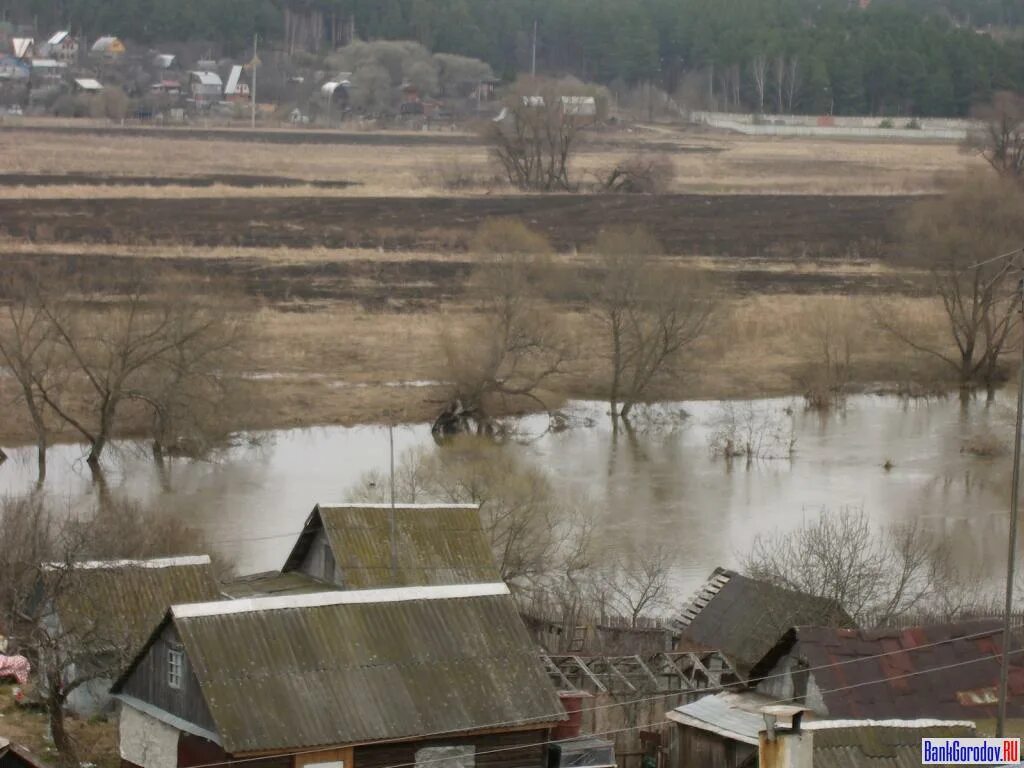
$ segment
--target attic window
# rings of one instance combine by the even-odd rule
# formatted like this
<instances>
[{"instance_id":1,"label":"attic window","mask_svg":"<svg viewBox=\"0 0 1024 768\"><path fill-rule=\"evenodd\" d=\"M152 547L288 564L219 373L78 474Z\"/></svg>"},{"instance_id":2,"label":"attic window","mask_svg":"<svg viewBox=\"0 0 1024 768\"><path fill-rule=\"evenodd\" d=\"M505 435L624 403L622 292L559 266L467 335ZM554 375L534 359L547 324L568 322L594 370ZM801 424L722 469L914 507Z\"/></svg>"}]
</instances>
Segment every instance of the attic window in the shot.
<instances>
[{"instance_id":1,"label":"attic window","mask_svg":"<svg viewBox=\"0 0 1024 768\"><path fill-rule=\"evenodd\" d=\"M167 681L170 688L179 690L182 688L183 676L183 650L170 647L167 658L168 663L167 672Z\"/></svg>"}]
</instances>

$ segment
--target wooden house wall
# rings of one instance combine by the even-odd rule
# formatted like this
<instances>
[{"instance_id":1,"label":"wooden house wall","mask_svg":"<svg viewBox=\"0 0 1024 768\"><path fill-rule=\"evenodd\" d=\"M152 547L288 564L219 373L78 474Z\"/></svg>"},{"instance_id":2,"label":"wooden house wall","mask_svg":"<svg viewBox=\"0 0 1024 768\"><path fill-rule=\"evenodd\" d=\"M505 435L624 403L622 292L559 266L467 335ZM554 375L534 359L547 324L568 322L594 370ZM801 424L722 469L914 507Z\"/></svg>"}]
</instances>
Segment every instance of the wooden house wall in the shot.
<instances>
[{"instance_id":1,"label":"wooden house wall","mask_svg":"<svg viewBox=\"0 0 1024 768\"><path fill-rule=\"evenodd\" d=\"M178 744L178 768L191 768L198 766L223 765L224 768L235 762L219 745L197 736L181 732ZM240 758L240 765L244 768L293 768L293 761L298 759L289 754L284 754L257 758Z\"/></svg>"},{"instance_id":2,"label":"wooden house wall","mask_svg":"<svg viewBox=\"0 0 1024 768\"><path fill-rule=\"evenodd\" d=\"M473 745L476 751L475 768L542 768L545 764L546 749L543 743L549 738L549 731L546 729L495 733L489 734L355 747L353 768L383 768L387 766L404 765L414 766L417 751L425 747Z\"/></svg>"},{"instance_id":3,"label":"wooden house wall","mask_svg":"<svg viewBox=\"0 0 1024 768\"><path fill-rule=\"evenodd\" d=\"M734 741L707 731L680 725L668 729L668 768L738 768L759 751L756 746Z\"/></svg>"},{"instance_id":4,"label":"wooden house wall","mask_svg":"<svg viewBox=\"0 0 1024 768\"><path fill-rule=\"evenodd\" d=\"M161 635L151 646L123 687L123 693L150 704L211 732L216 732L216 727L202 694L197 678L186 653L183 654L182 686L179 690L168 686L168 652L171 648L184 649L173 625L168 624Z\"/></svg>"},{"instance_id":5,"label":"wooden house wall","mask_svg":"<svg viewBox=\"0 0 1024 768\"><path fill-rule=\"evenodd\" d=\"M334 554L331 550L328 538L324 530L320 528L316 533L299 568L301 572L313 578L342 586Z\"/></svg>"}]
</instances>

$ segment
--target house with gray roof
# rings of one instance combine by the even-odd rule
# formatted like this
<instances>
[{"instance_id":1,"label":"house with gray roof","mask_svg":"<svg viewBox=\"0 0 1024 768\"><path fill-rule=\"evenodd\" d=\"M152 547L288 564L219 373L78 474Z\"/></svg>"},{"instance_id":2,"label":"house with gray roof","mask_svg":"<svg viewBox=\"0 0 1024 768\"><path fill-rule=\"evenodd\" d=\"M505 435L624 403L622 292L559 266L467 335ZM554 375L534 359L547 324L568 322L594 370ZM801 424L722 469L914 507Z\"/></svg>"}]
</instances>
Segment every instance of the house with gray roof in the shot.
<instances>
[{"instance_id":1,"label":"house with gray roof","mask_svg":"<svg viewBox=\"0 0 1024 768\"><path fill-rule=\"evenodd\" d=\"M852 627L854 622L835 601L784 588L719 567L699 589L672 622L672 628L678 634L678 649L704 648L717 650L730 661L740 675L746 677L754 665L773 649L786 632L796 625L808 625Z\"/></svg>"},{"instance_id":2,"label":"house with gray roof","mask_svg":"<svg viewBox=\"0 0 1024 768\"><path fill-rule=\"evenodd\" d=\"M224 591L232 597L316 591L327 589L372 589L389 587L487 583L501 580L488 539L482 529L478 504L384 504L318 504L307 519L281 571L248 576L227 585Z\"/></svg>"},{"instance_id":3,"label":"house with gray roof","mask_svg":"<svg viewBox=\"0 0 1024 768\"><path fill-rule=\"evenodd\" d=\"M51 638L51 644L59 653L65 685L80 681L67 697L67 709L76 715L87 717L112 708L109 688L122 663L142 645L169 606L178 603L221 599L220 589L209 557L203 555L137 560L111 560L45 564L42 569L41 594L48 597L41 609L42 623Z\"/></svg>"},{"instance_id":4,"label":"house with gray roof","mask_svg":"<svg viewBox=\"0 0 1024 768\"><path fill-rule=\"evenodd\" d=\"M567 718L555 690L520 619L507 586L500 582L340 590L172 606L112 690L121 703L120 748L125 768L175 768L245 759L260 768L297 768L315 763L322 768L376 768L395 765L473 768L477 765L530 768L542 766L550 729Z\"/></svg>"}]
</instances>

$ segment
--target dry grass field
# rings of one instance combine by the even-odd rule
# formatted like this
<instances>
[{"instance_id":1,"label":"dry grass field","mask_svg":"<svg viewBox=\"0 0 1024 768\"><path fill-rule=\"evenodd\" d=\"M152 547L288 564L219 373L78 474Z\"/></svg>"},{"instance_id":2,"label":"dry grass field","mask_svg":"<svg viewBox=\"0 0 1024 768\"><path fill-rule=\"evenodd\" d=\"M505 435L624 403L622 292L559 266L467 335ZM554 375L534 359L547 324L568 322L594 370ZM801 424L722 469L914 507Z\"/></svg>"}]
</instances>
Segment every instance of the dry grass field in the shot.
<instances>
[{"instance_id":1,"label":"dry grass field","mask_svg":"<svg viewBox=\"0 0 1024 768\"><path fill-rule=\"evenodd\" d=\"M440 184L453 164L480 178L493 174L484 148L470 135L424 141L422 136L385 135L378 147L359 142L299 143L131 134L111 138L114 131L66 133L5 127L0 133L0 160L5 174L79 174L161 178L163 186L84 184L51 179L38 186L0 182L0 258L9 264L61 266L101 281L133 266L170 268L247 293L258 306L255 343L244 376L262 403L247 426L265 428L396 419L430 419L445 397L444 341L471 328L478 306L469 277L489 257L466 247L475 226L493 216L517 216L552 238L557 250L552 263L565 281L594 268L585 246L603 225L645 223L662 236L674 266L712 279L720 304L710 331L688 359L685 374L663 384L653 395L666 398L799 394L821 353L817 328L837 311L850 340L852 381L857 388L894 387L911 390L922 380L941 381L943 372L876 328L876 313L899 311L940 335L936 305L922 295L927 274L900 263L895 231L914 194L939 192L946 180L978 165L978 160L944 144L761 139L666 130L598 135L577 157L576 175L583 179L635 151L663 153L676 168L675 196L523 196L495 183L453 191ZM547 402L603 394L606 343L588 309L569 297L552 307L577 343L569 373L551 384ZM282 178L281 184L189 186L188 178L243 175ZM19 414L0 420L0 443L10 444L28 437ZM326 189L301 182L355 182L354 186ZM11 383L0 376L0 399L10 395Z\"/></svg>"}]
</instances>

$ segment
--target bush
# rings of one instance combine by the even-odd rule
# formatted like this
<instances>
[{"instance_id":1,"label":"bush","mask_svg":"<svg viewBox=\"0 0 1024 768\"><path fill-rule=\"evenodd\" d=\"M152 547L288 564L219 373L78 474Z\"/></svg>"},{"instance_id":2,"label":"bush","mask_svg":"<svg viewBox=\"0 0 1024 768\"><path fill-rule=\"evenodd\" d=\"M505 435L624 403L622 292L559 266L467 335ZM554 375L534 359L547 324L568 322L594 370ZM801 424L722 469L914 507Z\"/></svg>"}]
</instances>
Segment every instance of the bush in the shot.
<instances>
[{"instance_id":1,"label":"bush","mask_svg":"<svg viewBox=\"0 0 1024 768\"><path fill-rule=\"evenodd\" d=\"M891 129L895 127L894 121L889 118L884 118L879 124L879 128L886 129Z\"/></svg>"},{"instance_id":2,"label":"bush","mask_svg":"<svg viewBox=\"0 0 1024 768\"><path fill-rule=\"evenodd\" d=\"M676 170L671 158L663 154L647 154L639 153L616 164L601 180L601 185L605 191L617 193L644 193L649 194L667 192L676 176Z\"/></svg>"},{"instance_id":3,"label":"bush","mask_svg":"<svg viewBox=\"0 0 1024 768\"><path fill-rule=\"evenodd\" d=\"M904 125L905 129L916 130L920 130L922 127L921 123L915 118L913 118Z\"/></svg>"}]
</instances>

